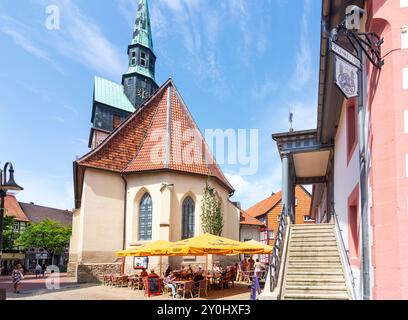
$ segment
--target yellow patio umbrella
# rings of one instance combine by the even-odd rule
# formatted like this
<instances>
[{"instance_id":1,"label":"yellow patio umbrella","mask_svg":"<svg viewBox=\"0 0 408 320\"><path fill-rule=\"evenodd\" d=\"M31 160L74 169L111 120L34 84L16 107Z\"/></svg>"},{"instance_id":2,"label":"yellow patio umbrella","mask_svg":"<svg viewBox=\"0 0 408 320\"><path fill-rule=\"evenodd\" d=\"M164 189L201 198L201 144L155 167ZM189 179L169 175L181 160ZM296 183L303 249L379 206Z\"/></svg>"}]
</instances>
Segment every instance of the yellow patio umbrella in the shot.
<instances>
[{"instance_id":1,"label":"yellow patio umbrella","mask_svg":"<svg viewBox=\"0 0 408 320\"><path fill-rule=\"evenodd\" d=\"M167 254L172 255L203 255L214 254L218 255L239 254L255 254L262 253L264 250L258 246L244 243L234 240L209 234L204 234L200 236L179 241L169 245L167 250Z\"/></svg>"},{"instance_id":2,"label":"yellow patio umbrella","mask_svg":"<svg viewBox=\"0 0 408 320\"><path fill-rule=\"evenodd\" d=\"M250 240L245 242L245 243L251 245L261 248L265 251L261 253L264 254L271 254L273 250L273 247L262 243L255 240Z\"/></svg>"},{"instance_id":3,"label":"yellow patio umbrella","mask_svg":"<svg viewBox=\"0 0 408 320\"><path fill-rule=\"evenodd\" d=\"M136 248L132 248L127 250L117 252L116 255L120 257L133 256L139 257L154 256L166 256L167 254L167 248L173 243L163 240L159 240L141 246Z\"/></svg>"}]
</instances>

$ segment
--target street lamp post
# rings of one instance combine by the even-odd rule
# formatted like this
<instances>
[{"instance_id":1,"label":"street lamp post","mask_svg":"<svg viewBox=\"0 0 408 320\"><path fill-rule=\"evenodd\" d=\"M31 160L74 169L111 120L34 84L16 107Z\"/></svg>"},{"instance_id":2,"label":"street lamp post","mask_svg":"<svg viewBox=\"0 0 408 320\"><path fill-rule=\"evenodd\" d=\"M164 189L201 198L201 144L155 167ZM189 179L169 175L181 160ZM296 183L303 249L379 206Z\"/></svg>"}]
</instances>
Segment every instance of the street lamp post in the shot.
<instances>
[{"instance_id":1,"label":"street lamp post","mask_svg":"<svg viewBox=\"0 0 408 320\"><path fill-rule=\"evenodd\" d=\"M14 171L13 166L11 162L7 162L5 165L3 170L0 169L0 276L2 269L2 261L3 239L3 225L5 210L5 200L7 192L11 191L16 193L24 189L16 183L14 179ZM7 179L7 169L9 173L7 181Z\"/></svg>"}]
</instances>

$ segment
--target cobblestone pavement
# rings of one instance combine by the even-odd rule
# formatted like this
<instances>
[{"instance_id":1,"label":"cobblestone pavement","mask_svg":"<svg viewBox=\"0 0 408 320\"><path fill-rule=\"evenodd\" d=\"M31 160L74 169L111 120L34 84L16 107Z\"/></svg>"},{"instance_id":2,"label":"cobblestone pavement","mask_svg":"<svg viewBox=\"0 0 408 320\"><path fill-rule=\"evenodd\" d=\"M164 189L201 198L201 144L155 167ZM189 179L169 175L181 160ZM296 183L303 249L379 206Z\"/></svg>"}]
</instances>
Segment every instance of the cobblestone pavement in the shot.
<instances>
[{"instance_id":1,"label":"cobblestone pavement","mask_svg":"<svg viewBox=\"0 0 408 320\"><path fill-rule=\"evenodd\" d=\"M36 278L35 275L26 275L21 283L20 288L20 292L24 293L24 292L36 290L41 290L46 289L46 282L49 277L40 278ZM11 276L0 276L0 289L6 289L6 293L12 293L14 290L13 285L11 281ZM65 287L71 285L75 283L75 278L68 278L65 273L60 273L60 286Z\"/></svg>"},{"instance_id":2,"label":"cobblestone pavement","mask_svg":"<svg viewBox=\"0 0 408 320\"><path fill-rule=\"evenodd\" d=\"M8 294L7 299L10 300L176 300L166 295L148 298L144 296L143 291L134 291L127 288L120 288L108 287L100 285L79 285L71 284L71 285L60 290L52 292L48 290L28 292L23 293L19 295L12 294ZM247 285L241 284L237 284L234 288L219 290L210 290L208 297L195 298L195 300L250 300L250 290ZM180 301L180 298L175 299Z\"/></svg>"}]
</instances>

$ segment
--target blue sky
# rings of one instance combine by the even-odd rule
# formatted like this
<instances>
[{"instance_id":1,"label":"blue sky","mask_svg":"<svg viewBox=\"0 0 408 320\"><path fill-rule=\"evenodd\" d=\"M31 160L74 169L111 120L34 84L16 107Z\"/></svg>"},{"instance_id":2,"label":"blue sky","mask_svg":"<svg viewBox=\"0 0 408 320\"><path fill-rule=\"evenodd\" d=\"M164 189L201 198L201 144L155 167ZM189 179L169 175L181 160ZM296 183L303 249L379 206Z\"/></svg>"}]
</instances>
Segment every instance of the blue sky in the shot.
<instances>
[{"instance_id":1,"label":"blue sky","mask_svg":"<svg viewBox=\"0 0 408 320\"><path fill-rule=\"evenodd\" d=\"M233 200L238 201L246 208L280 189L281 177L280 159L271 134L288 130L288 111L294 111L294 128L298 130L314 128L316 124L316 114L321 0L149 0L157 64L156 79L159 85L169 78L173 78L200 129L259 129L259 165L256 175L239 176L239 165L222 165L223 171L237 190ZM66 209L73 208L72 161L86 153L90 126L93 79L96 74L119 83L127 65L126 50L131 38L138 0L76 0L25 0L23 5L13 0L1 0L0 7L0 109L1 118L0 161L12 161L16 170L16 181L26 189L18 195L19 200ZM56 5L60 8L61 25L59 30L48 30L45 26L47 5Z\"/></svg>"}]
</instances>

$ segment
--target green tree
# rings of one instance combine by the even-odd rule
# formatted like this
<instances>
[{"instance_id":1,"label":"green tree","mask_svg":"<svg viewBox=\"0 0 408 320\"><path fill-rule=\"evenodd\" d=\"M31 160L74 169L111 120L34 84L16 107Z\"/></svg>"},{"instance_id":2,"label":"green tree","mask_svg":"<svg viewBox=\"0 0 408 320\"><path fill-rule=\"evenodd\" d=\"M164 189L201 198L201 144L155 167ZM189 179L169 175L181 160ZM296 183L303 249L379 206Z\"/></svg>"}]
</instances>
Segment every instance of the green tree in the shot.
<instances>
[{"instance_id":1,"label":"green tree","mask_svg":"<svg viewBox=\"0 0 408 320\"><path fill-rule=\"evenodd\" d=\"M204 188L202 204L201 209L201 217L203 232L212 234L217 236L221 236L223 228L223 215L221 207L221 201L215 189L209 185L208 180Z\"/></svg>"},{"instance_id":2,"label":"green tree","mask_svg":"<svg viewBox=\"0 0 408 320\"><path fill-rule=\"evenodd\" d=\"M28 226L24 232L20 234L19 238L17 239L16 244L22 247L27 250L34 247L42 248L48 252L51 257L51 262L55 254L60 254L64 252L66 248L69 244L71 233L71 227L67 227L56 221L47 219L37 224L32 224Z\"/></svg>"},{"instance_id":3,"label":"green tree","mask_svg":"<svg viewBox=\"0 0 408 320\"><path fill-rule=\"evenodd\" d=\"M13 227L15 222L15 218L14 217L6 216L5 218L4 216L3 231L3 250L6 251L10 251L15 249L16 247L15 243L18 237L18 233L17 233L13 231Z\"/></svg>"}]
</instances>

